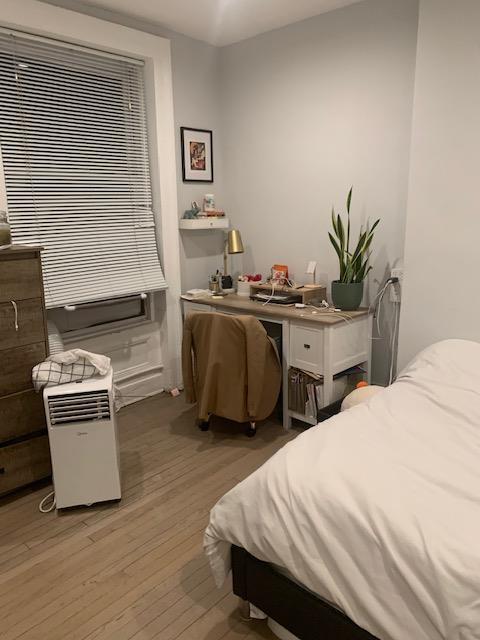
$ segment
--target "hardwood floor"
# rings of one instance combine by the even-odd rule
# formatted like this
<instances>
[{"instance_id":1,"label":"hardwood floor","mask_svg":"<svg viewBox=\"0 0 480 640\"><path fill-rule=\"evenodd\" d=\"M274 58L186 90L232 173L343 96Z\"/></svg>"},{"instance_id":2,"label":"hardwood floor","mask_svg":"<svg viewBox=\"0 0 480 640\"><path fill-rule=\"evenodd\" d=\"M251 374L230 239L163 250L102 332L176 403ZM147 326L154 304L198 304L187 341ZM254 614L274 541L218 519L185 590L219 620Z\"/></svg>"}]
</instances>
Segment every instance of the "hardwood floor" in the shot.
<instances>
[{"instance_id":1,"label":"hardwood floor","mask_svg":"<svg viewBox=\"0 0 480 640\"><path fill-rule=\"evenodd\" d=\"M284 432L279 422L271 421L260 426L256 437L250 440L244 436L242 426L214 418L211 431L202 434L195 425L195 409L184 404L183 398L161 395L127 407L118 414L122 456L123 497L121 502L43 514L37 509L41 498L52 489L49 484L0 500L0 636L4 640L151 640L249 640L274 638L264 621L243 622L239 616L237 599L231 592L230 583L220 590L215 587L202 550L202 538L210 509L224 493L257 468L297 432Z\"/></svg>"}]
</instances>

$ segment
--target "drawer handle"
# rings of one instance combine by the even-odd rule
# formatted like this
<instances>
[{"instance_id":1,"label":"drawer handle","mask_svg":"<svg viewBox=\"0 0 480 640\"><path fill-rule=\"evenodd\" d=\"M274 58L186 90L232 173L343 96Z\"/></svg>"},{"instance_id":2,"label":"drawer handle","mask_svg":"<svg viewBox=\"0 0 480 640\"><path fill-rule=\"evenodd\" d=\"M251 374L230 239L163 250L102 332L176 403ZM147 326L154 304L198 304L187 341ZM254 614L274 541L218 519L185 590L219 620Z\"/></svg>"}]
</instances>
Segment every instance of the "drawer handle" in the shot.
<instances>
[{"instance_id":1,"label":"drawer handle","mask_svg":"<svg viewBox=\"0 0 480 640\"><path fill-rule=\"evenodd\" d=\"M18 322L18 308L16 302L12 300L13 301L10 301L14 309L15 318L14 321L15 327L15 331L17 331L17 333L19 329Z\"/></svg>"},{"instance_id":2,"label":"drawer handle","mask_svg":"<svg viewBox=\"0 0 480 640\"><path fill-rule=\"evenodd\" d=\"M305 344L303 345L305 349L309 349L311 348L310 344Z\"/></svg>"},{"instance_id":3,"label":"drawer handle","mask_svg":"<svg viewBox=\"0 0 480 640\"><path fill-rule=\"evenodd\" d=\"M0 475L5 474L5 467L0 467Z\"/></svg>"}]
</instances>

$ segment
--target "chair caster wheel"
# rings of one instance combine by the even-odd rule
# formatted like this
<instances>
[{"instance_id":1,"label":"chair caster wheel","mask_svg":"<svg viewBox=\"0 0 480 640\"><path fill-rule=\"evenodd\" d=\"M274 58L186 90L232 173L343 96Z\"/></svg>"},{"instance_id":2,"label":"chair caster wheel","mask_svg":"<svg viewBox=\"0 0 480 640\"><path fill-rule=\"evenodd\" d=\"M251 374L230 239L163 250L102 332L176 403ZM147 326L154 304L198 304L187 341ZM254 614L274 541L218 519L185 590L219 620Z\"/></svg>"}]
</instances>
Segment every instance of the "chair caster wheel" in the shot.
<instances>
[{"instance_id":1,"label":"chair caster wheel","mask_svg":"<svg viewBox=\"0 0 480 640\"><path fill-rule=\"evenodd\" d=\"M201 431L205 432L209 430L209 422L207 421L201 421L198 426Z\"/></svg>"},{"instance_id":2,"label":"chair caster wheel","mask_svg":"<svg viewBox=\"0 0 480 640\"><path fill-rule=\"evenodd\" d=\"M255 436L256 434L256 427L255 423L251 423L245 432L246 436L250 438Z\"/></svg>"}]
</instances>

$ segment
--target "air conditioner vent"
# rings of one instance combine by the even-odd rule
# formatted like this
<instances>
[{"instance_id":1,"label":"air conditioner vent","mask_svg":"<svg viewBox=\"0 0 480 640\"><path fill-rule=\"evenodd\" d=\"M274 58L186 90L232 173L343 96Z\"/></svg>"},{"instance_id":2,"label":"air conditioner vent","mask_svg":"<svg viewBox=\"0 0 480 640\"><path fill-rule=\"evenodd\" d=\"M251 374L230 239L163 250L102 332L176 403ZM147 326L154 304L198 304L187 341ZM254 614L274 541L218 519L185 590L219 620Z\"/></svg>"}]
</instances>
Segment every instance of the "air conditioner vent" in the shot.
<instances>
[{"instance_id":1,"label":"air conditioner vent","mask_svg":"<svg viewBox=\"0 0 480 640\"><path fill-rule=\"evenodd\" d=\"M110 409L109 394L107 390L95 391L54 396L48 398L49 417L51 425L65 425L73 422L107 420L110 418Z\"/></svg>"}]
</instances>

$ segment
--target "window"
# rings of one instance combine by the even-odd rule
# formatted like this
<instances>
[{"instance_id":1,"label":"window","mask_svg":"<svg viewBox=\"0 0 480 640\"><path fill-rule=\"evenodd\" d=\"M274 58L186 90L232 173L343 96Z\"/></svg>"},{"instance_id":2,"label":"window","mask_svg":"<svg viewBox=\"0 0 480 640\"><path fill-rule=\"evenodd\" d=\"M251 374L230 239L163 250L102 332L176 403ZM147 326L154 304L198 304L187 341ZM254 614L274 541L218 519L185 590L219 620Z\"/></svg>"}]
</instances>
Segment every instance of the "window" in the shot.
<instances>
[{"instance_id":1,"label":"window","mask_svg":"<svg viewBox=\"0 0 480 640\"><path fill-rule=\"evenodd\" d=\"M88 304L76 306L74 313L63 307L49 310L48 319L53 322L65 340L74 340L78 338L86 338L99 335L99 333L110 333L115 330L129 328L144 322L150 321L154 318L151 296L147 295L144 299L140 296L129 296L98 302L92 306Z\"/></svg>"},{"instance_id":2,"label":"window","mask_svg":"<svg viewBox=\"0 0 480 640\"><path fill-rule=\"evenodd\" d=\"M167 288L157 253L149 167L143 70L141 62L42 39L0 31L0 144L9 214L14 242L42 245L46 303L48 308L108 299Z\"/></svg>"}]
</instances>

